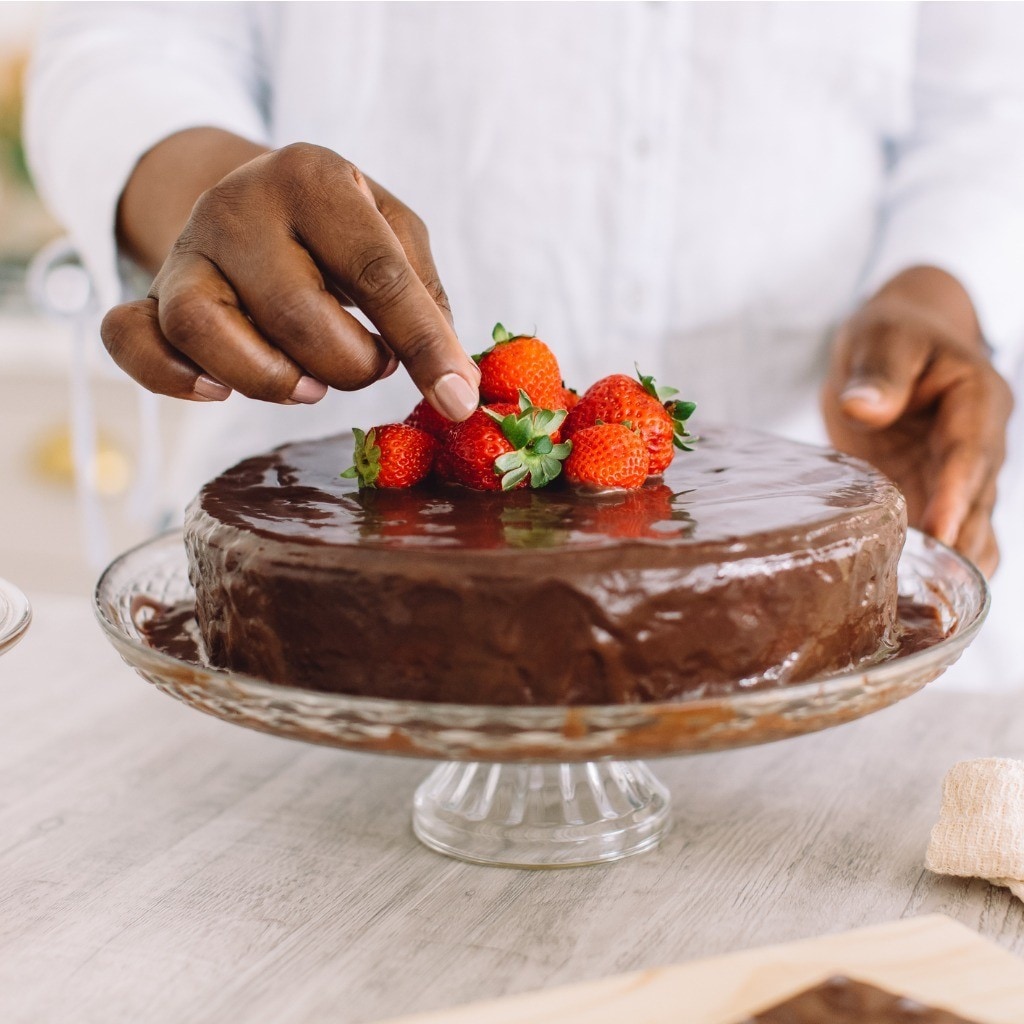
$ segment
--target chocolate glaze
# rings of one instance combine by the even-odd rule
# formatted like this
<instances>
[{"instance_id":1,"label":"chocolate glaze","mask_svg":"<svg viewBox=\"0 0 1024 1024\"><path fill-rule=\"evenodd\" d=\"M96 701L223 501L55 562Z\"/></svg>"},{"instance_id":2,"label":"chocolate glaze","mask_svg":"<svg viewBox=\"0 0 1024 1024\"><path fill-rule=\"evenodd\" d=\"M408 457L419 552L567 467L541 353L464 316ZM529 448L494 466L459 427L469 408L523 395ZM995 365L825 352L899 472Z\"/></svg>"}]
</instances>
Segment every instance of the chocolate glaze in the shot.
<instances>
[{"instance_id":1,"label":"chocolate glaze","mask_svg":"<svg viewBox=\"0 0 1024 1024\"><path fill-rule=\"evenodd\" d=\"M337 475L352 460L345 437L296 444L247 460L206 486L188 509L185 534L200 626L212 663L295 686L387 697L495 704L606 704L725 692L734 687L795 682L891 652L895 641L896 567L905 531L904 502L892 483L856 459L752 432L709 430L695 452L676 459L664 478L632 493L596 494L556 488L503 495L439 486L400 491L360 491Z\"/></svg>"},{"instance_id":2,"label":"chocolate glaze","mask_svg":"<svg viewBox=\"0 0 1024 1024\"><path fill-rule=\"evenodd\" d=\"M950 631L944 623L939 608L935 605L915 601L908 596L900 595L897 606L898 632L897 649L894 656L900 657L917 653L933 646L948 635Z\"/></svg>"},{"instance_id":3,"label":"chocolate glaze","mask_svg":"<svg viewBox=\"0 0 1024 1024\"><path fill-rule=\"evenodd\" d=\"M927 1006L906 997L898 996L871 985L843 977L834 977L820 985L742 1022L739 1024L976 1024L948 1011Z\"/></svg>"},{"instance_id":4,"label":"chocolate glaze","mask_svg":"<svg viewBox=\"0 0 1024 1024\"><path fill-rule=\"evenodd\" d=\"M149 600L142 615L133 610L133 618L147 644L151 647L185 663L199 665L207 664L201 645L194 600L189 599L167 606ZM944 627L939 610L933 605L916 602L909 597L902 595L898 598L896 639L894 648L876 663L880 664L911 655L930 648L949 635L949 630Z\"/></svg>"},{"instance_id":5,"label":"chocolate glaze","mask_svg":"<svg viewBox=\"0 0 1024 1024\"><path fill-rule=\"evenodd\" d=\"M132 608L132 618L146 642L152 648L167 654L180 661L192 664L200 664L204 661L195 614L195 602L190 600L167 605L156 602L146 602L145 608L137 604Z\"/></svg>"}]
</instances>

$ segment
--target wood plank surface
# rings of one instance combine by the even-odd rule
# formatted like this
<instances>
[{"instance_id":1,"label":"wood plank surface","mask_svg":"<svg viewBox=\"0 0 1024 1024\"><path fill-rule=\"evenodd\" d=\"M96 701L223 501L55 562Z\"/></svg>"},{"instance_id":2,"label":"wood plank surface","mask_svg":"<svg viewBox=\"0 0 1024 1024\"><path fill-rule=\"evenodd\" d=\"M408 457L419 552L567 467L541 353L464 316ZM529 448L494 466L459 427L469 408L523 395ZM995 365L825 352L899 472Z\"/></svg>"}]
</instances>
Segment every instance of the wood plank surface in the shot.
<instances>
[{"instance_id":1,"label":"wood plank surface","mask_svg":"<svg viewBox=\"0 0 1024 1024\"><path fill-rule=\"evenodd\" d=\"M943 915L929 915L825 937L772 946L662 968L625 974L586 983L393 1020L390 1024L623 1024L677 1024L684 1012L686 1024L735 1024L837 975L850 977L930 1006L956 1012L982 1024L1020 1024L1024 1002L1024 961Z\"/></svg>"},{"instance_id":2,"label":"wood plank surface","mask_svg":"<svg viewBox=\"0 0 1024 1024\"><path fill-rule=\"evenodd\" d=\"M655 763L674 800L674 827L659 850L618 864L543 873L469 866L440 857L417 844L410 829L411 796L430 764L315 748L235 728L173 702L139 679L108 647L84 600L33 596L36 616L27 639L0 660L0 1020L16 1024L62 1021L110 1024L182 1022L366 1022L940 911L1019 954L1024 952L1024 908L1004 888L928 875L921 866L945 771L957 759L984 756L1024 757L1024 719L1012 698L926 691L884 712L827 732L754 749Z\"/></svg>"}]
</instances>

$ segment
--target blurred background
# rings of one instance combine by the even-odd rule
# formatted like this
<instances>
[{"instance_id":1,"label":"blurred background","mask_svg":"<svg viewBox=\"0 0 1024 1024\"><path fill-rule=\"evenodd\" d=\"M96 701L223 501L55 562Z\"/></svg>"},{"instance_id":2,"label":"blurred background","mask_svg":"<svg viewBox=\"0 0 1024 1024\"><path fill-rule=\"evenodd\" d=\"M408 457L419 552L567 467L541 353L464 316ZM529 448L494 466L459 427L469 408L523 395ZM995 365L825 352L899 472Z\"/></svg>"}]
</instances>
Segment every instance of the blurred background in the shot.
<instances>
[{"instance_id":1,"label":"blurred background","mask_svg":"<svg viewBox=\"0 0 1024 1024\"><path fill-rule=\"evenodd\" d=\"M0 575L31 591L88 594L97 576L94 562L154 532L138 472L139 402L136 386L105 363L98 349L95 320L74 315L88 299L88 280L74 266L62 265L60 231L34 193L26 170L21 140L22 81L35 36L45 22L47 4L39 2L0 2L0 432L5 440L0 448ZM78 453L99 492L94 507L82 507L81 495L76 494L71 424L74 414L94 422L94 443ZM161 430L171 434L175 428L175 404L152 399L148 416L158 415ZM84 387L75 394L73 367L77 358L90 385L83 409Z\"/></svg>"}]
</instances>

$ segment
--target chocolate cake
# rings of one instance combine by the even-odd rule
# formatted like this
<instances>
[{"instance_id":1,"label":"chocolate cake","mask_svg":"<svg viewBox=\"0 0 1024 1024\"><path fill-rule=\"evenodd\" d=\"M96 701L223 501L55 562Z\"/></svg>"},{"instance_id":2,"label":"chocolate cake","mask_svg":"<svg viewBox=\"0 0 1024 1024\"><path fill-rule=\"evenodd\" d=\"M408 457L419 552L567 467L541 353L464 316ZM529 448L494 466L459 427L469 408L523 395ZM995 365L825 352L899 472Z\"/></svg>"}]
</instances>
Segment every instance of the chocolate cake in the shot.
<instances>
[{"instance_id":1,"label":"chocolate cake","mask_svg":"<svg viewBox=\"0 0 1024 1024\"><path fill-rule=\"evenodd\" d=\"M212 663L282 684L377 697L490 704L601 704L660 700L800 682L889 652L896 638L896 565L905 535L904 501L893 484L865 464L843 455L749 431L706 430L695 451L676 459L664 477L632 492L594 493L559 487L488 494L440 484L399 491L359 490L338 473L351 463L351 441L343 437L291 444L240 463L204 487L187 511L185 536L201 632Z\"/></svg>"},{"instance_id":2,"label":"chocolate cake","mask_svg":"<svg viewBox=\"0 0 1024 1024\"><path fill-rule=\"evenodd\" d=\"M782 1003L745 1020L739 1024L973 1024L966 1019L948 1011L924 1005L914 1000L896 995L871 985L841 976L837 976Z\"/></svg>"}]
</instances>

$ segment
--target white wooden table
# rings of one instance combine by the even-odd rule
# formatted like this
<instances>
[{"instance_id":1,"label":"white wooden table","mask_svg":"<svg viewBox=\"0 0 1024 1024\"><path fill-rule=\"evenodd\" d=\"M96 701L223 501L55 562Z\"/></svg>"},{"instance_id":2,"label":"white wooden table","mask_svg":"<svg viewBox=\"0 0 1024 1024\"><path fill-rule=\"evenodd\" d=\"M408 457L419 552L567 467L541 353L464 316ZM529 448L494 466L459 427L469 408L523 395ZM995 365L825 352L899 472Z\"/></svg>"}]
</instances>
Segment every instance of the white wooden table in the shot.
<instances>
[{"instance_id":1,"label":"white wooden table","mask_svg":"<svg viewBox=\"0 0 1024 1024\"><path fill-rule=\"evenodd\" d=\"M418 845L410 830L411 795L429 764L310 747L238 729L174 703L134 675L105 643L85 600L35 597L36 619L23 644L0 660L0 1019L6 1023L361 1022L935 911L947 913L1019 953L1024 953L1024 906L981 881L940 879L923 871L922 862L944 772L957 759L981 756L1024 757L1024 713L1011 698L926 692L861 722L768 747L661 762L655 767L675 798L675 825L660 850L615 865L542 873L469 866L443 858Z\"/></svg>"}]
</instances>

